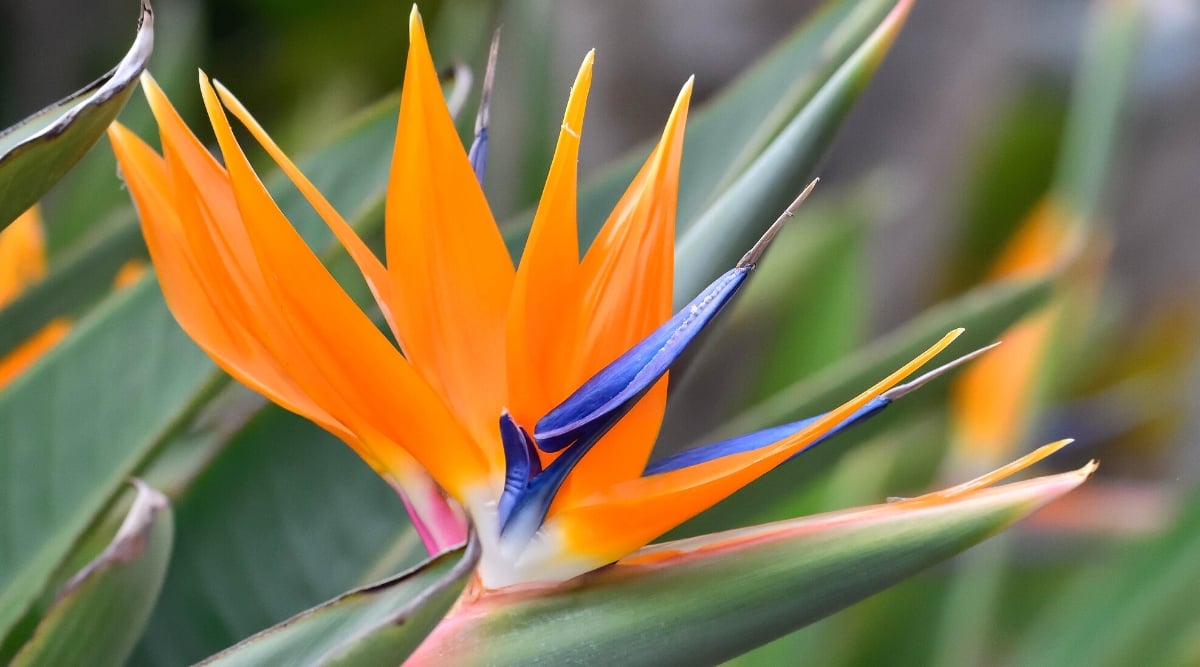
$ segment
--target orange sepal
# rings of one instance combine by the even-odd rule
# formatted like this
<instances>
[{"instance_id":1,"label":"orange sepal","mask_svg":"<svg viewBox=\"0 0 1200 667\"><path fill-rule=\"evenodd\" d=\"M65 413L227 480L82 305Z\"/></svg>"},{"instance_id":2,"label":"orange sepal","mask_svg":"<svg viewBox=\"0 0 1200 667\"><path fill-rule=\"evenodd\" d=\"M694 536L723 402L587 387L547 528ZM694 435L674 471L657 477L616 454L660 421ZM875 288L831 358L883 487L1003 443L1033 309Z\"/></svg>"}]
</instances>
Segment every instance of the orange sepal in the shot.
<instances>
[{"instance_id":1,"label":"orange sepal","mask_svg":"<svg viewBox=\"0 0 1200 667\"><path fill-rule=\"evenodd\" d=\"M292 362L312 365L324 383L306 385L305 392L321 403L339 407L335 414L381 462L407 462L407 456L397 456L396 448L402 447L421 463L447 490L459 496L490 477L477 451L443 403L414 372L402 356L349 297L287 220L250 166L237 143L214 89L202 74L201 91L226 163L241 219L254 223L242 225L264 276L270 296L279 308L281 335L292 335L300 356Z\"/></svg>"},{"instance_id":2,"label":"orange sepal","mask_svg":"<svg viewBox=\"0 0 1200 667\"><path fill-rule=\"evenodd\" d=\"M507 395L505 340L506 319L514 272L511 259L463 148L443 97L419 15L414 7L410 20L410 43L386 205L387 264L392 279L395 324L414 368L443 398L484 451L493 470L503 471L503 458L496 426ZM438 448L436 437L425 444L426 448Z\"/></svg>"},{"instance_id":3,"label":"orange sepal","mask_svg":"<svg viewBox=\"0 0 1200 667\"><path fill-rule=\"evenodd\" d=\"M579 259L577 224L577 165L586 104L592 76L593 52L589 52L582 63L569 97L552 162L516 275L509 307L507 338L509 397L508 408L517 422L529 426L574 391L569 375L577 350L572 339L572 318L563 315L575 305Z\"/></svg>"},{"instance_id":4,"label":"orange sepal","mask_svg":"<svg viewBox=\"0 0 1200 667\"><path fill-rule=\"evenodd\" d=\"M805 429L768 447L729 456L673 471L627 481L597 493L580 506L567 508L549 517L545 529L560 533L570 553L587 554L602 562L609 562L625 556L688 519L713 505L804 449L826 432L873 399L897 384L951 343L962 331L957 329L873 387L828 413Z\"/></svg>"},{"instance_id":5,"label":"orange sepal","mask_svg":"<svg viewBox=\"0 0 1200 667\"><path fill-rule=\"evenodd\" d=\"M692 86L691 79L682 87L658 144L617 205L580 264L575 343L579 351L573 372L569 376L576 387L637 343L672 316L675 221L680 164ZM665 410L667 382L665 375L604 438L599 441L568 478L554 503L566 508L613 484L640 475L654 446Z\"/></svg>"}]
</instances>

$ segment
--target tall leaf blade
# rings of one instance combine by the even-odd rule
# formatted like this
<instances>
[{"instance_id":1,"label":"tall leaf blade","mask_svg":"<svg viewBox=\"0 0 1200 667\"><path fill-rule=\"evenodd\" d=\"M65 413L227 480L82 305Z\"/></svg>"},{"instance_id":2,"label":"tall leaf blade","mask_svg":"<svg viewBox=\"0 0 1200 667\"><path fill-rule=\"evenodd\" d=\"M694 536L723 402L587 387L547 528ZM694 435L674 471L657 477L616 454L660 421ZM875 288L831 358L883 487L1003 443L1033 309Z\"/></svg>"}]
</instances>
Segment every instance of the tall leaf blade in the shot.
<instances>
[{"instance_id":1,"label":"tall leaf blade","mask_svg":"<svg viewBox=\"0 0 1200 667\"><path fill-rule=\"evenodd\" d=\"M680 234L676 248L676 303L686 295L695 293L728 266L757 238L811 178L818 161L833 139L841 123L891 47L912 6L911 0L900 0L864 40L812 95L780 132L744 170L732 176L733 180Z\"/></svg>"},{"instance_id":2,"label":"tall leaf blade","mask_svg":"<svg viewBox=\"0 0 1200 667\"><path fill-rule=\"evenodd\" d=\"M1194 664L1169 662L1162 653L1174 648L1173 643L1196 628L1200 620L1200 610L1196 603L1196 591L1200 589L1200 494L1193 492L1187 502L1183 515L1167 532L1153 539L1134 544L1085 570L1058 593L1045 611L1037 617L1009 664L1036 667L1072 664L1112 667L1134 664Z\"/></svg>"},{"instance_id":3,"label":"tall leaf blade","mask_svg":"<svg viewBox=\"0 0 1200 667\"><path fill-rule=\"evenodd\" d=\"M37 597L62 558L162 434L183 419L213 378L212 364L188 339L163 306L155 283L146 282L115 295L78 326L70 336L0 394L0 486L7 496L0 515L0 635L4 635Z\"/></svg>"}]
</instances>

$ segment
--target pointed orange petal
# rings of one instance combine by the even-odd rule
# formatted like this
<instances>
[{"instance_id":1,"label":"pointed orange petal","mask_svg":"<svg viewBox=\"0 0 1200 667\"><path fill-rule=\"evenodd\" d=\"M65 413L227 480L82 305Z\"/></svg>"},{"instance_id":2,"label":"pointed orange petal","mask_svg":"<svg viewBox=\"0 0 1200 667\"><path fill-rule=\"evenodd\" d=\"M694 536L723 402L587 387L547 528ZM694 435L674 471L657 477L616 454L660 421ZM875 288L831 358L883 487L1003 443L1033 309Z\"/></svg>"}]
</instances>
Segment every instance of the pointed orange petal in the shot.
<instances>
[{"instance_id":1,"label":"pointed orange petal","mask_svg":"<svg viewBox=\"0 0 1200 667\"><path fill-rule=\"evenodd\" d=\"M206 106L224 156L242 220L254 222L243 226L286 326L306 356L293 362L313 364L327 384L319 396L315 386L306 387L308 394L333 404L340 399L347 411L336 414L382 459L387 460L389 447L402 446L450 492L462 497L466 490L489 479L484 460L442 402L415 373L400 354L349 297L283 215L258 178L237 143L212 86L202 74L201 87Z\"/></svg>"},{"instance_id":2,"label":"pointed orange petal","mask_svg":"<svg viewBox=\"0 0 1200 667\"><path fill-rule=\"evenodd\" d=\"M708 508L799 452L852 413L901 381L947 346L962 330L956 330L898 370L859 396L831 411L807 428L768 447L726 457L665 473L630 480L599 492L579 507L566 507L557 514L552 512L543 530L552 533L549 539L562 541L566 552L592 558L599 564L613 561L632 552L691 517Z\"/></svg>"},{"instance_id":3,"label":"pointed orange petal","mask_svg":"<svg viewBox=\"0 0 1200 667\"><path fill-rule=\"evenodd\" d=\"M580 351L572 376L572 389L622 354L672 316L675 220L680 163L692 85L689 79L680 92L658 145L617 205L587 253L580 268L577 322L580 329L574 344ZM614 483L639 476L653 448L666 406L666 376L598 443L567 480L556 502L567 507Z\"/></svg>"},{"instance_id":4,"label":"pointed orange petal","mask_svg":"<svg viewBox=\"0 0 1200 667\"><path fill-rule=\"evenodd\" d=\"M903 507L941 504L974 493L991 486L1039 462L1072 443L1073 439L1064 439L1043 446L995 470L976 478L949 488L898 501L894 505ZM1085 475L1090 475L1098 465L1094 460L1080 470Z\"/></svg>"},{"instance_id":5,"label":"pointed orange petal","mask_svg":"<svg viewBox=\"0 0 1200 667\"><path fill-rule=\"evenodd\" d=\"M118 123L109 129L111 143L141 220L143 232L163 294L174 316L187 333L227 372L286 408L306 416L344 439L353 437L344 427L300 392L275 363L271 353L248 326L252 325L231 309L226 283L219 290L214 282L219 277L199 272L195 254L205 249L186 241L177 212L183 205L171 201L171 189L163 159L135 135Z\"/></svg>"},{"instance_id":6,"label":"pointed orange petal","mask_svg":"<svg viewBox=\"0 0 1200 667\"><path fill-rule=\"evenodd\" d=\"M45 252L40 210L36 205L20 216L7 227L0 232L0 307L15 299L29 285L41 279L46 273Z\"/></svg>"},{"instance_id":7,"label":"pointed orange petal","mask_svg":"<svg viewBox=\"0 0 1200 667\"><path fill-rule=\"evenodd\" d=\"M387 271L381 262L345 220L295 164L278 146L236 97L217 81L213 83L222 101L234 116L238 118L293 183L339 240L358 267L381 308L393 332L398 335L391 313L391 284Z\"/></svg>"},{"instance_id":8,"label":"pointed orange petal","mask_svg":"<svg viewBox=\"0 0 1200 667\"><path fill-rule=\"evenodd\" d=\"M505 342L506 315L515 269L448 113L420 19L415 6L410 19L410 43L386 208L387 261L393 282L396 324L414 369L439 392L487 454L493 468L504 470L496 425L507 394Z\"/></svg>"},{"instance_id":9,"label":"pointed orange petal","mask_svg":"<svg viewBox=\"0 0 1200 667\"><path fill-rule=\"evenodd\" d=\"M591 81L594 52L589 52L581 65L568 101L554 156L517 273L509 306L507 352L509 391L508 408L518 423L530 425L568 396L573 389L568 376L575 348L571 335L562 329L573 321L562 313L574 303L579 255L577 233L577 165L586 104Z\"/></svg>"}]
</instances>

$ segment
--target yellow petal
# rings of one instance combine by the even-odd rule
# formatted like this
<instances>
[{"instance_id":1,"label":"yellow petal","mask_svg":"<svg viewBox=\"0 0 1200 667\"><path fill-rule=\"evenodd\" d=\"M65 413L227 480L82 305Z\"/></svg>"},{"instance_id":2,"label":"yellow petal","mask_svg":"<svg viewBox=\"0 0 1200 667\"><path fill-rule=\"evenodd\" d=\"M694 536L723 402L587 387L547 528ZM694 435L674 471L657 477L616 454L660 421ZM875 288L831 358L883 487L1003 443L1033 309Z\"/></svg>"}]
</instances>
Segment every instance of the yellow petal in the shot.
<instances>
[{"instance_id":1,"label":"yellow petal","mask_svg":"<svg viewBox=\"0 0 1200 667\"><path fill-rule=\"evenodd\" d=\"M974 493L991 486L1039 462L1073 442L1073 439L1065 439L1043 446L1012 462L979 477L946 489L899 501L893 505L900 506L919 506L944 503ZM1084 476L1088 476L1099 466L1093 460L1080 471Z\"/></svg>"}]
</instances>

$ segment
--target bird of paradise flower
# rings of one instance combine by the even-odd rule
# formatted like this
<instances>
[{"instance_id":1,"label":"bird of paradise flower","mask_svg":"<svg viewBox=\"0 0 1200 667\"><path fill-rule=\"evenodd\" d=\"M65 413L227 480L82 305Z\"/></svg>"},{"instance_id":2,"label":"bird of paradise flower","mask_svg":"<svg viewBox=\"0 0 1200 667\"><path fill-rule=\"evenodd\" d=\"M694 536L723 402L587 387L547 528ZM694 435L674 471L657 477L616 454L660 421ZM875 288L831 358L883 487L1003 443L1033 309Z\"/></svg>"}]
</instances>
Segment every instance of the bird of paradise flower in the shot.
<instances>
[{"instance_id":1,"label":"bird of paradise flower","mask_svg":"<svg viewBox=\"0 0 1200 667\"><path fill-rule=\"evenodd\" d=\"M200 89L225 165L210 156L148 75L142 81L162 136L161 156L126 128L115 124L109 134L138 213L165 299L182 327L226 371L287 409L306 416L343 440L402 494L429 549L436 552L463 540L468 518L483 545L478 578L483 590L527 583L562 581L621 559L795 455L877 412L933 376L899 384L957 337L955 330L873 387L823 415L650 461L665 407L668 370L692 340L731 301L811 185L743 258L672 316L675 198L692 82L685 83L654 149L581 259L576 228L576 165L594 57L588 53L572 88L546 184L520 263L514 267L480 186L486 162L486 132L465 152L444 101L416 7L410 19L410 46L385 213L387 264L382 263L229 91L200 74ZM266 191L234 136L226 111L238 118L313 206L353 258L380 308L396 344L356 305L303 241ZM989 484L1046 456L1057 444L950 494L947 499Z\"/></svg>"}]
</instances>

